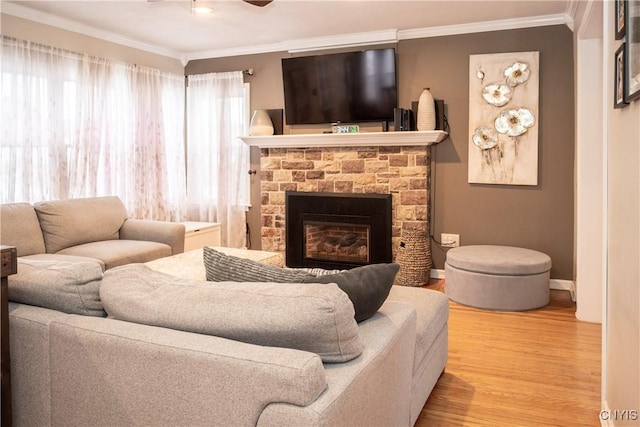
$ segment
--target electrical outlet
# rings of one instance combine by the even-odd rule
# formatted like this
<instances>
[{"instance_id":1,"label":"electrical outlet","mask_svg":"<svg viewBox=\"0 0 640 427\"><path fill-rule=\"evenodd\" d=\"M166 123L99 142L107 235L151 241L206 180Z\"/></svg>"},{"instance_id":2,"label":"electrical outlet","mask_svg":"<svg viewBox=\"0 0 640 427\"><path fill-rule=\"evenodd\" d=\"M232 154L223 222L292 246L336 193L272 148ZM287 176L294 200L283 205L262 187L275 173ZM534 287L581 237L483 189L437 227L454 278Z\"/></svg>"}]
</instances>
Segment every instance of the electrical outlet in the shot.
<instances>
[{"instance_id":1,"label":"electrical outlet","mask_svg":"<svg viewBox=\"0 0 640 427\"><path fill-rule=\"evenodd\" d=\"M460 246L460 235L458 234L452 234L442 233L441 236L441 246L444 247L451 248Z\"/></svg>"}]
</instances>

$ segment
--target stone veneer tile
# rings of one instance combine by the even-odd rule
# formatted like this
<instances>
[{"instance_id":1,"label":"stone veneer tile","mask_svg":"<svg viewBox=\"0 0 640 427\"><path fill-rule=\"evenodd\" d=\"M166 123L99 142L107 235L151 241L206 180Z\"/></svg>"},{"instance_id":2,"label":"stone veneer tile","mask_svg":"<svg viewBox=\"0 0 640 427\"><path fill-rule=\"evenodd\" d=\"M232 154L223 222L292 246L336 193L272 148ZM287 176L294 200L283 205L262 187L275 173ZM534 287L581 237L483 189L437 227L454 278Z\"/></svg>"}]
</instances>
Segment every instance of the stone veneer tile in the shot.
<instances>
[{"instance_id":1,"label":"stone veneer tile","mask_svg":"<svg viewBox=\"0 0 640 427\"><path fill-rule=\"evenodd\" d=\"M404 177L413 177L426 176L425 173L425 167L413 166L412 167L408 167L400 168L399 171L400 175Z\"/></svg>"},{"instance_id":2,"label":"stone veneer tile","mask_svg":"<svg viewBox=\"0 0 640 427\"><path fill-rule=\"evenodd\" d=\"M389 170L389 165L388 161L372 160L374 161L370 161L366 162L365 168L365 172L370 173L381 173L388 172Z\"/></svg>"},{"instance_id":3,"label":"stone veneer tile","mask_svg":"<svg viewBox=\"0 0 640 427\"><path fill-rule=\"evenodd\" d=\"M409 190L401 192L401 205L426 205L426 189L424 190Z\"/></svg>"},{"instance_id":4,"label":"stone veneer tile","mask_svg":"<svg viewBox=\"0 0 640 427\"><path fill-rule=\"evenodd\" d=\"M389 180L389 187L391 191L397 191L408 190L410 187L410 181L404 178L392 178L390 179Z\"/></svg>"},{"instance_id":5,"label":"stone veneer tile","mask_svg":"<svg viewBox=\"0 0 640 427\"><path fill-rule=\"evenodd\" d=\"M412 189L426 189L427 187L427 179L425 178L413 178L409 180L409 188Z\"/></svg>"},{"instance_id":6,"label":"stone veneer tile","mask_svg":"<svg viewBox=\"0 0 640 427\"><path fill-rule=\"evenodd\" d=\"M314 162L314 169L316 170L331 171L340 171L340 163L339 161L329 160L324 160L322 161L318 161Z\"/></svg>"},{"instance_id":7,"label":"stone veneer tile","mask_svg":"<svg viewBox=\"0 0 640 427\"><path fill-rule=\"evenodd\" d=\"M335 192L342 193L353 193L354 189L354 182L352 181L340 181L338 180L334 182L335 188Z\"/></svg>"},{"instance_id":8,"label":"stone veneer tile","mask_svg":"<svg viewBox=\"0 0 640 427\"><path fill-rule=\"evenodd\" d=\"M281 167L281 159L270 157L262 157L260 163L261 171L270 170L279 170Z\"/></svg>"},{"instance_id":9,"label":"stone veneer tile","mask_svg":"<svg viewBox=\"0 0 640 427\"><path fill-rule=\"evenodd\" d=\"M389 187L388 185L380 184L370 184L364 186L364 193L373 194L377 193L382 194L388 194L389 192Z\"/></svg>"},{"instance_id":10,"label":"stone veneer tile","mask_svg":"<svg viewBox=\"0 0 640 427\"><path fill-rule=\"evenodd\" d=\"M303 149L297 149L293 148L287 150L286 157L289 160L304 160L306 159L305 150Z\"/></svg>"},{"instance_id":11,"label":"stone veneer tile","mask_svg":"<svg viewBox=\"0 0 640 427\"><path fill-rule=\"evenodd\" d=\"M373 184L377 182L376 175L371 173L365 173L361 174L356 174L353 176L353 180L354 184L358 185Z\"/></svg>"},{"instance_id":12,"label":"stone veneer tile","mask_svg":"<svg viewBox=\"0 0 640 427\"><path fill-rule=\"evenodd\" d=\"M280 186L279 191L285 192L288 191L297 191L298 189L298 184L296 183L281 183Z\"/></svg>"},{"instance_id":13,"label":"stone veneer tile","mask_svg":"<svg viewBox=\"0 0 640 427\"><path fill-rule=\"evenodd\" d=\"M283 205L284 207L285 201L284 192L274 192L269 195L269 203L273 205Z\"/></svg>"},{"instance_id":14,"label":"stone veneer tile","mask_svg":"<svg viewBox=\"0 0 640 427\"><path fill-rule=\"evenodd\" d=\"M312 170L314 171L307 171L305 177L308 180L313 180L324 179L325 173L324 171Z\"/></svg>"},{"instance_id":15,"label":"stone veneer tile","mask_svg":"<svg viewBox=\"0 0 640 427\"><path fill-rule=\"evenodd\" d=\"M357 154L358 158L362 159L366 159L377 158L378 154L378 150L371 148L373 149L363 150L359 150Z\"/></svg>"},{"instance_id":16,"label":"stone veneer tile","mask_svg":"<svg viewBox=\"0 0 640 427\"><path fill-rule=\"evenodd\" d=\"M283 160L282 163L282 169L293 170L309 170L314 168L314 164L313 161L297 161Z\"/></svg>"},{"instance_id":17,"label":"stone veneer tile","mask_svg":"<svg viewBox=\"0 0 640 427\"><path fill-rule=\"evenodd\" d=\"M298 191L314 192L319 191L318 188L318 183L314 181L308 181L306 182L300 183L298 186Z\"/></svg>"},{"instance_id":18,"label":"stone veneer tile","mask_svg":"<svg viewBox=\"0 0 640 427\"><path fill-rule=\"evenodd\" d=\"M363 173L365 170L365 161L361 159L359 160L343 160L341 163L341 173Z\"/></svg>"},{"instance_id":19,"label":"stone veneer tile","mask_svg":"<svg viewBox=\"0 0 640 427\"><path fill-rule=\"evenodd\" d=\"M415 220L416 218L416 210L414 205L410 205L412 206L399 206L396 210L396 219L405 221L406 220Z\"/></svg>"},{"instance_id":20,"label":"stone veneer tile","mask_svg":"<svg viewBox=\"0 0 640 427\"><path fill-rule=\"evenodd\" d=\"M303 157L307 160L322 160L322 150L308 149L305 153L305 157Z\"/></svg>"},{"instance_id":21,"label":"stone veneer tile","mask_svg":"<svg viewBox=\"0 0 640 427\"><path fill-rule=\"evenodd\" d=\"M335 182L333 181L322 181L318 182L318 192L335 192Z\"/></svg>"},{"instance_id":22,"label":"stone veneer tile","mask_svg":"<svg viewBox=\"0 0 640 427\"><path fill-rule=\"evenodd\" d=\"M261 183L261 191L266 192L275 191L279 191L279 184L276 182L267 181Z\"/></svg>"},{"instance_id":23,"label":"stone veneer tile","mask_svg":"<svg viewBox=\"0 0 640 427\"><path fill-rule=\"evenodd\" d=\"M378 148L380 154L400 153L402 151L403 147L395 146L386 146L382 147Z\"/></svg>"},{"instance_id":24,"label":"stone veneer tile","mask_svg":"<svg viewBox=\"0 0 640 427\"><path fill-rule=\"evenodd\" d=\"M334 160L356 160L358 157L358 152L353 149L345 148L347 149L340 149L339 147L338 151L334 151Z\"/></svg>"},{"instance_id":25,"label":"stone veneer tile","mask_svg":"<svg viewBox=\"0 0 640 427\"><path fill-rule=\"evenodd\" d=\"M283 181L287 182L292 181L292 175L291 171L285 170L278 170L274 171L274 179L272 179L276 182L283 182Z\"/></svg>"},{"instance_id":26,"label":"stone veneer tile","mask_svg":"<svg viewBox=\"0 0 640 427\"><path fill-rule=\"evenodd\" d=\"M427 221L427 209L426 205L416 205L415 208L415 220L422 221Z\"/></svg>"},{"instance_id":27,"label":"stone veneer tile","mask_svg":"<svg viewBox=\"0 0 640 427\"><path fill-rule=\"evenodd\" d=\"M274 221L274 220L273 216L269 215L262 215L262 227L273 227Z\"/></svg>"},{"instance_id":28,"label":"stone veneer tile","mask_svg":"<svg viewBox=\"0 0 640 427\"><path fill-rule=\"evenodd\" d=\"M409 165L409 156L405 154L394 154L389 156L389 166L396 166L405 167Z\"/></svg>"}]
</instances>

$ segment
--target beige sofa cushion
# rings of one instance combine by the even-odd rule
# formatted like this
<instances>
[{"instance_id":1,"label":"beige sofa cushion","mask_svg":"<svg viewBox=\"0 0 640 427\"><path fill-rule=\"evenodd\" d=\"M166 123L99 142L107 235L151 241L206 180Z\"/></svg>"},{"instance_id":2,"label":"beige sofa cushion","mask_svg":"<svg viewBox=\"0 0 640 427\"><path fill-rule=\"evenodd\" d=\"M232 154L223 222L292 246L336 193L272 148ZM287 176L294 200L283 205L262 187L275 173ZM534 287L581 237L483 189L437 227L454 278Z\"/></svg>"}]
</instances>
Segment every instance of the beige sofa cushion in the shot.
<instances>
[{"instance_id":1,"label":"beige sofa cushion","mask_svg":"<svg viewBox=\"0 0 640 427\"><path fill-rule=\"evenodd\" d=\"M363 349L354 315L354 308L347 295L334 284L305 284L210 282L175 278L153 270L142 264L131 264L106 271L100 290L101 301L110 318L222 337L259 345L292 348L316 353L326 362L342 362L350 360L361 354Z\"/></svg>"},{"instance_id":2,"label":"beige sofa cushion","mask_svg":"<svg viewBox=\"0 0 640 427\"><path fill-rule=\"evenodd\" d=\"M127 218L126 208L117 196L48 201L41 202L34 204L43 234L47 253L55 253L63 249L76 245L98 241L118 239L120 229Z\"/></svg>"},{"instance_id":3,"label":"beige sofa cushion","mask_svg":"<svg viewBox=\"0 0 640 427\"><path fill-rule=\"evenodd\" d=\"M18 257L29 255L45 253L45 245L42 233L36 212L30 204L26 203L0 204L0 241L3 245L16 246Z\"/></svg>"},{"instance_id":4,"label":"beige sofa cushion","mask_svg":"<svg viewBox=\"0 0 640 427\"><path fill-rule=\"evenodd\" d=\"M164 257L171 257L171 247L165 244L151 241L121 240L106 240L82 244L61 250L55 255L82 256L96 258L102 261L106 269L110 269L115 267L132 263L142 263Z\"/></svg>"},{"instance_id":5,"label":"beige sofa cushion","mask_svg":"<svg viewBox=\"0 0 640 427\"><path fill-rule=\"evenodd\" d=\"M76 262L35 260L18 258L18 273L14 275L8 280L9 300L20 303L43 307L68 313L102 317L105 315L99 295L100 282L102 278L102 269L99 263L91 261Z\"/></svg>"}]
</instances>

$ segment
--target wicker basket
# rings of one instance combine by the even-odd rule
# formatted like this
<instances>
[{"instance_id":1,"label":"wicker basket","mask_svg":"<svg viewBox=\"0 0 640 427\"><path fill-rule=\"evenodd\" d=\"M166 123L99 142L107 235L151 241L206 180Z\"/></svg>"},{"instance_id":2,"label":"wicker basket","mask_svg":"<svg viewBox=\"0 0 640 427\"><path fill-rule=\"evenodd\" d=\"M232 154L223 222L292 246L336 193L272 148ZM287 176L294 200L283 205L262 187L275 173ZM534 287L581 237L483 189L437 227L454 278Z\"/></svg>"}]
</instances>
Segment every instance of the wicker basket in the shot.
<instances>
[{"instance_id":1,"label":"wicker basket","mask_svg":"<svg viewBox=\"0 0 640 427\"><path fill-rule=\"evenodd\" d=\"M402 231L402 240L397 252L396 261L400 266L399 270L396 277L395 284L403 286L422 286L428 284L432 265L432 259L429 239L426 230L422 228L407 229Z\"/></svg>"}]
</instances>

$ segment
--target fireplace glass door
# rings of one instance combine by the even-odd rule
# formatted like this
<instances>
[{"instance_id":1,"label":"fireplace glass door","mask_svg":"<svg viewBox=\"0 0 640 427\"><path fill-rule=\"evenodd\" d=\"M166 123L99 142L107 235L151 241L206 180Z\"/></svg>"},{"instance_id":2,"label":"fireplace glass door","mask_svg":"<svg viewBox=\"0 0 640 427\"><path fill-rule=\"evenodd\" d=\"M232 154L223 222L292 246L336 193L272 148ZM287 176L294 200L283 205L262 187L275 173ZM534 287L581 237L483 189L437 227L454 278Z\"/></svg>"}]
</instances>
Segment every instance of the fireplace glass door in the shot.
<instances>
[{"instance_id":1,"label":"fireplace glass door","mask_svg":"<svg viewBox=\"0 0 640 427\"><path fill-rule=\"evenodd\" d=\"M331 261L365 265L370 263L369 247L370 243L370 225L342 222L312 221L303 221L304 245L304 260L310 260Z\"/></svg>"}]
</instances>

